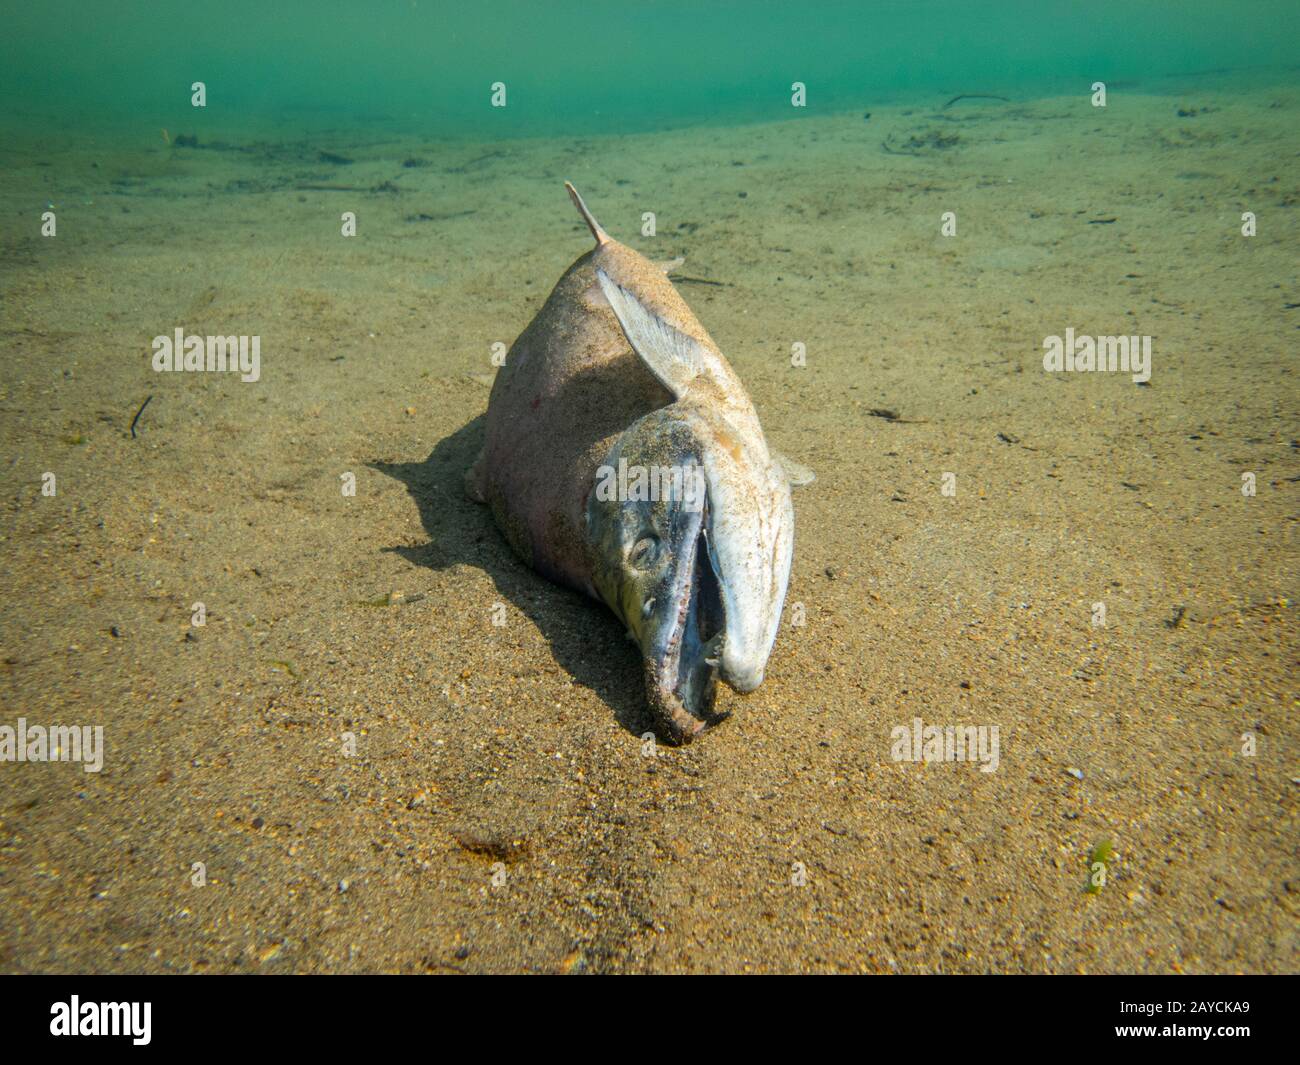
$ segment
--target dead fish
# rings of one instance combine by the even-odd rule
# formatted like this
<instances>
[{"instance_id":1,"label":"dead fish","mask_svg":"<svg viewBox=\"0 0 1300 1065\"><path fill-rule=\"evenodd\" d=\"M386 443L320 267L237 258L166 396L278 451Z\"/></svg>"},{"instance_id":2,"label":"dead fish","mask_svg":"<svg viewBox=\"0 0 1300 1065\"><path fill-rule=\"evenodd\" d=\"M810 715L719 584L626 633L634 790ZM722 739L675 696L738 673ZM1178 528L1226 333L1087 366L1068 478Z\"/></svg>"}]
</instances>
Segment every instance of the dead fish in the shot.
<instances>
[{"instance_id":1,"label":"dead fish","mask_svg":"<svg viewBox=\"0 0 1300 1065\"><path fill-rule=\"evenodd\" d=\"M666 276L679 262L657 265L605 233L571 184L565 186L597 243L569 267L508 353L491 389L483 451L465 477L469 496L488 505L507 539L524 561L547 577L604 601L623 622L643 657L648 704L665 739L686 743L713 721L717 678L744 693L760 685L779 625L793 554L793 516L786 462L770 451L748 394L723 355ZM790 463L797 484L813 479L810 471Z\"/></svg>"}]
</instances>

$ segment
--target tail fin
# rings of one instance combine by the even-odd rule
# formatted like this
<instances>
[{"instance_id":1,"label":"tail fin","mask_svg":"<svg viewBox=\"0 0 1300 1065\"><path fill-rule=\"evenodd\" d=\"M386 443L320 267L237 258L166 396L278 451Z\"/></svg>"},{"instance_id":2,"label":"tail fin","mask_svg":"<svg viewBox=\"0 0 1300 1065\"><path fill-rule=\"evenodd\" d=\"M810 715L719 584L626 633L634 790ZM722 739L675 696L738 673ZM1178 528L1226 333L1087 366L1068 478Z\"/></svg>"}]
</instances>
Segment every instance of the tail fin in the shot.
<instances>
[{"instance_id":1,"label":"tail fin","mask_svg":"<svg viewBox=\"0 0 1300 1065\"><path fill-rule=\"evenodd\" d=\"M575 206L584 219L598 245L608 243L610 239L591 213L580 195L572 184L566 181L565 186Z\"/></svg>"}]
</instances>

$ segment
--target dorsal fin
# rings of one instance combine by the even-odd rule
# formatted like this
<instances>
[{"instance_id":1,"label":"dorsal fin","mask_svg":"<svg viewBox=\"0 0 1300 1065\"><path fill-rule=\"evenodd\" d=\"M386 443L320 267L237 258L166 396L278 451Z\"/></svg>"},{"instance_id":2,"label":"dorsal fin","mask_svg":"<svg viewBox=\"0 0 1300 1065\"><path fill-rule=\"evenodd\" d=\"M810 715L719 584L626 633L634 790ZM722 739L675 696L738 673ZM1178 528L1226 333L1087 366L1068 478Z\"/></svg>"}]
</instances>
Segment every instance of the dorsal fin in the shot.
<instances>
[{"instance_id":1,"label":"dorsal fin","mask_svg":"<svg viewBox=\"0 0 1300 1065\"><path fill-rule=\"evenodd\" d=\"M610 238L596 220L587 207L581 196L570 182L565 181L565 186L574 204L590 229L598 245L609 243Z\"/></svg>"}]
</instances>

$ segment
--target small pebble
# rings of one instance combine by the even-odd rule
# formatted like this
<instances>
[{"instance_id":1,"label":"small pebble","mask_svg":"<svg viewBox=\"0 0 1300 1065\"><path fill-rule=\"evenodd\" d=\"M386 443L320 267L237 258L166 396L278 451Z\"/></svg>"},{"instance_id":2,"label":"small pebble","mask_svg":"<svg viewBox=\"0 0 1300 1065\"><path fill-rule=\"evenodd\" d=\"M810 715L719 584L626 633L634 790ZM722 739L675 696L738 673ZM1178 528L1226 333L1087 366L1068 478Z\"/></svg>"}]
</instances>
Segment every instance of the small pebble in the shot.
<instances>
[{"instance_id":1,"label":"small pebble","mask_svg":"<svg viewBox=\"0 0 1300 1065\"><path fill-rule=\"evenodd\" d=\"M1082 780L1084 776L1082 771L1074 767L1070 767L1065 770L1066 773L1077 780Z\"/></svg>"}]
</instances>

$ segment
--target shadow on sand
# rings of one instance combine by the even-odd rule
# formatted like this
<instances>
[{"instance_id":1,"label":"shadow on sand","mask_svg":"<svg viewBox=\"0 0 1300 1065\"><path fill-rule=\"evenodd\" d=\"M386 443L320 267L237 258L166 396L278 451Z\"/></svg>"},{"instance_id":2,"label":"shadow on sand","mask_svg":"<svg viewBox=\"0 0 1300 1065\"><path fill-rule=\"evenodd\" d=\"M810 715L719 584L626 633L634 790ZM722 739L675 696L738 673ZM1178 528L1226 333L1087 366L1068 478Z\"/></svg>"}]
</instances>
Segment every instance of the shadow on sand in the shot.
<instances>
[{"instance_id":1,"label":"shadow on sand","mask_svg":"<svg viewBox=\"0 0 1300 1065\"><path fill-rule=\"evenodd\" d=\"M370 462L370 467L402 483L418 507L422 525L432 541L423 547L388 547L415 565L441 571L460 565L474 566L489 574L502 600L511 602L531 620L548 641L555 661L579 683L591 689L610 707L621 726L638 736L652 729L638 653L605 606L544 579L521 563L498 531L488 509L466 498L462 487L464 471L471 465L483 442L485 417L481 415L438 443L425 461L408 463ZM491 603L483 603L483 614L486 619Z\"/></svg>"}]
</instances>

